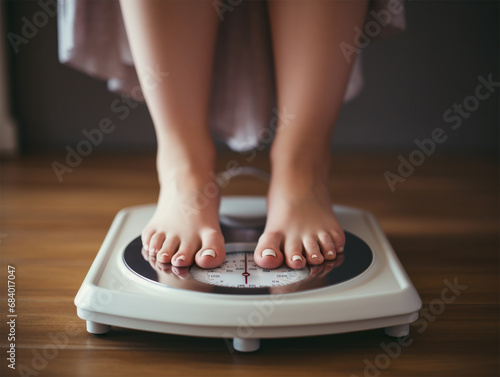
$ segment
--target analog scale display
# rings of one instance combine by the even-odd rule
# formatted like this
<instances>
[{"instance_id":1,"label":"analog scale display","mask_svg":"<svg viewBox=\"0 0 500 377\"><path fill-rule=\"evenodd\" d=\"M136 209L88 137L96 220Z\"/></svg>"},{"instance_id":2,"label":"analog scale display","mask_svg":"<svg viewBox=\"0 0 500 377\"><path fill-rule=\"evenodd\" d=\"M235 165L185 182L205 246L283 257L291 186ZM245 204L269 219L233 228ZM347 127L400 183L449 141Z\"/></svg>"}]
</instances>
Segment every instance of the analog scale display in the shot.
<instances>
[{"instance_id":1,"label":"analog scale display","mask_svg":"<svg viewBox=\"0 0 500 377\"><path fill-rule=\"evenodd\" d=\"M374 258L370 247L358 237L346 231L346 244L343 253L339 253L333 261L325 261L321 265L307 266L299 270L289 269L286 265L270 270L261 268L255 264L253 257L256 242L235 242L226 244L226 261L220 266L213 269L204 269L197 266L179 268L165 263L158 262L155 257L151 257L142 247L140 236L133 240L126 248L123 255L123 261L130 271L144 279L160 285L192 291L211 293L245 295L254 294L290 293L321 288L338 284L352 279L360 275L372 265Z\"/></svg>"},{"instance_id":2,"label":"analog scale display","mask_svg":"<svg viewBox=\"0 0 500 377\"><path fill-rule=\"evenodd\" d=\"M246 288L259 288L266 287L281 286L299 282L309 276L310 270L308 267L298 270L291 269L284 265L276 269L269 270L260 268L254 261L253 254L254 245L250 245L250 250L246 251L230 251L231 245L226 245L226 260L222 265L214 269L203 269L195 265L191 267L190 272L191 276L198 281L204 283L223 287Z\"/></svg>"}]
</instances>

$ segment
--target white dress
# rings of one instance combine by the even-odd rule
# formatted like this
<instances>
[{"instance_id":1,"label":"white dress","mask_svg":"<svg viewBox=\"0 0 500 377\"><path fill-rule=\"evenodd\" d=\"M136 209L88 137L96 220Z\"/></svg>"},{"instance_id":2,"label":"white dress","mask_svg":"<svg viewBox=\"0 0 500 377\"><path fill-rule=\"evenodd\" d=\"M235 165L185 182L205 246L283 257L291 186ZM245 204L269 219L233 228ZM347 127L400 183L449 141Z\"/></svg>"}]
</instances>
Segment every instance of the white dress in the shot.
<instances>
[{"instance_id":1,"label":"white dress","mask_svg":"<svg viewBox=\"0 0 500 377\"><path fill-rule=\"evenodd\" d=\"M243 1L230 12L219 14L221 20L216 49L209 122L214 136L225 141L232 150L243 151L256 148L262 141L263 130L270 125L275 105L274 82L271 47L265 1ZM130 93L138 90L139 85L126 35L118 0L107 1L85 0L58 0L58 33L59 59L61 63L67 64L92 76L106 80L111 91ZM363 30L364 36L356 43L343 46L346 56L352 57L354 65L344 98L346 102L356 96L362 88L361 54L363 47L375 40L405 30L405 18L403 0L372 0Z\"/></svg>"}]
</instances>

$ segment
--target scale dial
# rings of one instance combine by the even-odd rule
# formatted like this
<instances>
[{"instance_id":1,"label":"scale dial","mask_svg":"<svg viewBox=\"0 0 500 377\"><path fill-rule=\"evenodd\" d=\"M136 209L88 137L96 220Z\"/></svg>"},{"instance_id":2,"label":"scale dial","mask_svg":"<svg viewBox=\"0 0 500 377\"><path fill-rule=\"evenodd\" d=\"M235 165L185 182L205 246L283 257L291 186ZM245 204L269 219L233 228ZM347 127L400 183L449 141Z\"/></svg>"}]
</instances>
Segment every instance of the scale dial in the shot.
<instances>
[{"instance_id":1,"label":"scale dial","mask_svg":"<svg viewBox=\"0 0 500 377\"><path fill-rule=\"evenodd\" d=\"M140 236L133 240L126 248L123 254L123 261L130 271L148 281L168 287L213 294L256 295L266 295L276 293L287 293L307 291L335 285L355 278L366 271L372 264L374 260L374 256L369 246L362 239L346 231L346 244L345 251L341 253L333 260L298 270L291 269L284 265L274 270L266 270L257 266L252 257L257 243L253 239L246 242L230 242L225 244L226 254L226 260L220 267L213 269L203 269L195 265L191 267L175 267L170 264L161 263L142 249L142 242ZM249 234L256 235L262 234L257 230L249 227ZM244 238L245 234L238 228L237 233L240 238Z\"/></svg>"},{"instance_id":2,"label":"scale dial","mask_svg":"<svg viewBox=\"0 0 500 377\"><path fill-rule=\"evenodd\" d=\"M308 267L298 270L291 269L284 265L276 269L269 270L260 268L255 262L253 257L254 243L250 248L243 245L236 245L226 244L226 259L224 263L217 268L208 270L195 266L191 267L190 272L191 276L198 281L206 284L224 287L239 288L260 288L282 286L296 283L308 277L310 272ZM244 247L248 251L233 251Z\"/></svg>"}]
</instances>

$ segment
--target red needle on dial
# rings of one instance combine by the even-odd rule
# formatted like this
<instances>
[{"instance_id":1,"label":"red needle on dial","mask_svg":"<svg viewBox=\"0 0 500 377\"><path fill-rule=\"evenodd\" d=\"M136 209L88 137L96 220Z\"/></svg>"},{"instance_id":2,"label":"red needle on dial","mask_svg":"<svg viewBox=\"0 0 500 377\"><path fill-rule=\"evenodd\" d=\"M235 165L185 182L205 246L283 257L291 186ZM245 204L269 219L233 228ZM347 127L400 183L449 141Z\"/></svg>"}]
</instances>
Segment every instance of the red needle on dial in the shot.
<instances>
[{"instance_id":1,"label":"red needle on dial","mask_svg":"<svg viewBox=\"0 0 500 377\"><path fill-rule=\"evenodd\" d=\"M248 284L248 276L250 276L250 274L247 270L247 253L245 253L245 269L244 273L241 274L245 277L245 284Z\"/></svg>"}]
</instances>

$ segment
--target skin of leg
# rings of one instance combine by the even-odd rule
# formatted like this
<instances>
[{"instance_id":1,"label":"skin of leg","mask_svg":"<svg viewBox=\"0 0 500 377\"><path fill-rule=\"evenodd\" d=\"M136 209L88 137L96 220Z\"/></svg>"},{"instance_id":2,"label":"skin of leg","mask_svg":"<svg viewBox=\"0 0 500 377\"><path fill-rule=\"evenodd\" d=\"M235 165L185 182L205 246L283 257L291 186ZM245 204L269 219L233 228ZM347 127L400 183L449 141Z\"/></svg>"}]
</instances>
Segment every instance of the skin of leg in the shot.
<instances>
[{"instance_id":1,"label":"skin of leg","mask_svg":"<svg viewBox=\"0 0 500 377\"><path fill-rule=\"evenodd\" d=\"M293 119L278 119L278 126L271 152L272 177L268 195L268 216L265 230L255 251L255 262L263 268L276 268L283 262L280 254L284 251L284 260L289 267L296 269L302 268L307 264L318 264L336 258L336 253L343 252L345 237L343 231L334 215L328 185L330 157L330 143L335 122L340 110L353 63L348 63L340 48L341 42L353 43L355 36L354 27L363 27L367 9L367 1L324 1L320 0L302 1L269 0L269 9L275 66L278 108L283 113L294 114Z\"/></svg>"},{"instance_id":2,"label":"skin of leg","mask_svg":"<svg viewBox=\"0 0 500 377\"><path fill-rule=\"evenodd\" d=\"M145 99L154 123L158 143L157 162L160 191L157 208L152 218L142 232L143 247L160 262L169 263L177 267L188 266L195 262L201 267L210 268L220 265L225 259L224 242L218 219L219 194L218 187L209 173L214 171L215 149L209 133L208 120L209 98L218 20L211 1L200 0L194 1L121 0L120 4L131 50Z\"/></svg>"}]
</instances>

